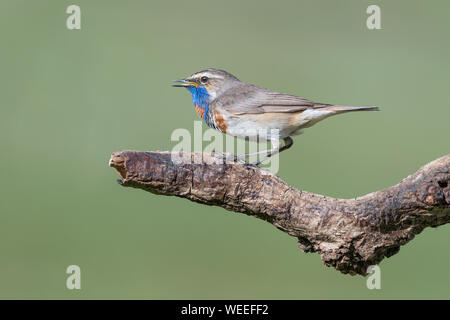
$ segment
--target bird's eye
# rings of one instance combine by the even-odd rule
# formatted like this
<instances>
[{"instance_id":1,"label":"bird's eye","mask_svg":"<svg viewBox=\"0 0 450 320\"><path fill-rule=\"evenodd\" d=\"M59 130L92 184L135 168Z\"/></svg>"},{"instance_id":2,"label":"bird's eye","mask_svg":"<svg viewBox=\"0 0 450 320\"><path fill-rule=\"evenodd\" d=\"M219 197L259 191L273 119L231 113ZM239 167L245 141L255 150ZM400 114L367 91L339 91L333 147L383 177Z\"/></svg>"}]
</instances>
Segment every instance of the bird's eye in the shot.
<instances>
[{"instance_id":1,"label":"bird's eye","mask_svg":"<svg viewBox=\"0 0 450 320\"><path fill-rule=\"evenodd\" d=\"M202 84L206 84L208 82L209 78L206 76L202 76L200 79L200 80Z\"/></svg>"}]
</instances>

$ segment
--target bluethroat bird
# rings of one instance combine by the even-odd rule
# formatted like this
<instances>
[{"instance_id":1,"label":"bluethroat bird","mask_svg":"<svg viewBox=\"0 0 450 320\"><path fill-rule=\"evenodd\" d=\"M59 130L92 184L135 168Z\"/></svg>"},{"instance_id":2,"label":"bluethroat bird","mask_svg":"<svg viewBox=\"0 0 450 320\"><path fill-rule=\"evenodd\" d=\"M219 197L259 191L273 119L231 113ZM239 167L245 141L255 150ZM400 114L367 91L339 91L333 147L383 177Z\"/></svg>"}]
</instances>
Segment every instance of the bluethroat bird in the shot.
<instances>
[{"instance_id":1,"label":"bluethroat bird","mask_svg":"<svg viewBox=\"0 0 450 320\"><path fill-rule=\"evenodd\" d=\"M211 68L197 72L182 80L175 80L174 87L184 87L191 93L192 99L196 112L206 123L210 127L232 136L253 141L271 141L274 148L250 154L241 155L245 157L267 153L266 157L256 162L256 166L271 156L288 149L294 144L291 136L300 134L304 128L310 127L316 123L330 116L352 111L364 111L379 110L373 106L346 106L318 103L299 97L272 91L264 88L243 82L226 71ZM280 139L284 140L284 146L279 145ZM276 136L272 132L277 132Z\"/></svg>"}]
</instances>

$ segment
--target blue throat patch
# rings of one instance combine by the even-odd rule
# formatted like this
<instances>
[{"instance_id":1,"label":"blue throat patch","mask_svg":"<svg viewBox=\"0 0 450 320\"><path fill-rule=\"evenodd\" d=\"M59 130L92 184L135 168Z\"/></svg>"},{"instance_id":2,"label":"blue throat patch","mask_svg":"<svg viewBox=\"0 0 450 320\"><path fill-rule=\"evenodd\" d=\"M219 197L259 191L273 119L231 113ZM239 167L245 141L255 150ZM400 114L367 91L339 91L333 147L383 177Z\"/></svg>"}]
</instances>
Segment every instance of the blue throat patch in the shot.
<instances>
[{"instance_id":1,"label":"blue throat patch","mask_svg":"<svg viewBox=\"0 0 450 320\"><path fill-rule=\"evenodd\" d=\"M207 91L204 87L200 87L190 86L185 88L191 93L192 99L194 106L196 105L200 108L205 110L204 111L203 120L205 120L208 110L209 106L209 95Z\"/></svg>"}]
</instances>

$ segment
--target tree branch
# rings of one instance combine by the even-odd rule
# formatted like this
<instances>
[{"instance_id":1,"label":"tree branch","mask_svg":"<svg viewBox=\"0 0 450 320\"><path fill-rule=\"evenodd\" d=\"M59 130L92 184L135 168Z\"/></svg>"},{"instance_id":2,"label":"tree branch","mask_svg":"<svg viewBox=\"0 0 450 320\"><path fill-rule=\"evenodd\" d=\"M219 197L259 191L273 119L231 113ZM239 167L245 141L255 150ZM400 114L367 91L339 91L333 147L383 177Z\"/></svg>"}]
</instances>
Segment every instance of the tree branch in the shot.
<instances>
[{"instance_id":1,"label":"tree branch","mask_svg":"<svg viewBox=\"0 0 450 320\"><path fill-rule=\"evenodd\" d=\"M338 199L302 191L290 186L276 176L257 167L240 163L210 163L214 160L221 159L225 155L194 153L188 154L193 161L196 157L204 158L202 163L178 163L171 161L171 152L149 152L123 151L111 154L110 166L114 167L120 176L119 184L139 188L156 194L182 197L202 204L219 206L231 211L239 212L254 216L267 221L288 234L298 238L298 245L305 252L317 252L325 265L333 267L344 273L367 275L368 266L378 264L381 260L398 252L401 246L411 240L426 227L436 227L450 222L450 154L429 163L396 185L355 199Z\"/></svg>"}]
</instances>

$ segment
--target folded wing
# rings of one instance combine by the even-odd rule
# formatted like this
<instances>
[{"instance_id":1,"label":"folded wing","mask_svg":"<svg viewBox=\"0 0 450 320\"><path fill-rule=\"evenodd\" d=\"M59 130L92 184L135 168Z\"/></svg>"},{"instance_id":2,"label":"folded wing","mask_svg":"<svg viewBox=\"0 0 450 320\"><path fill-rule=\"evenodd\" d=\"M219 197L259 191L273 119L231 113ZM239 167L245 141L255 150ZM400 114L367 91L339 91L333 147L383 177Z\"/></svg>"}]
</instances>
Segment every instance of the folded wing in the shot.
<instances>
[{"instance_id":1,"label":"folded wing","mask_svg":"<svg viewBox=\"0 0 450 320\"><path fill-rule=\"evenodd\" d=\"M216 105L225 110L236 115L245 114L274 113L296 113L301 112L309 108L318 108L330 106L329 104L321 104L296 96L271 91L263 88L248 84L246 84L232 89L220 96L220 99L213 101Z\"/></svg>"}]
</instances>

